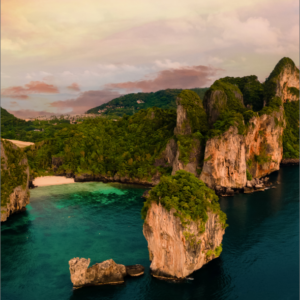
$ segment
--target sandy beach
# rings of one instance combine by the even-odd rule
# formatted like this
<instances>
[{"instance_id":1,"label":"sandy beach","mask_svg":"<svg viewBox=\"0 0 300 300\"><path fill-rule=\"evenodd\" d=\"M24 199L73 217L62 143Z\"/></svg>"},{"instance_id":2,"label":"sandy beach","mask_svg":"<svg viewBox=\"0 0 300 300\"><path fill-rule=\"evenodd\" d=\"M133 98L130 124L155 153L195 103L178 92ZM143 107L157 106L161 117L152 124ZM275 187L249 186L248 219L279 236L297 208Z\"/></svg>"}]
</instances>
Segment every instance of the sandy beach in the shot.
<instances>
[{"instance_id":1,"label":"sandy beach","mask_svg":"<svg viewBox=\"0 0 300 300\"><path fill-rule=\"evenodd\" d=\"M74 178L68 178L61 176L44 176L42 177L38 177L33 180L33 185L34 185L38 187L45 186L57 185L68 184L75 183Z\"/></svg>"},{"instance_id":2,"label":"sandy beach","mask_svg":"<svg viewBox=\"0 0 300 300\"><path fill-rule=\"evenodd\" d=\"M22 148L32 145L33 145L35 144L31 142L27 142L15 140L4 139L11 142L20 148Z\"/></svg>"}]
</instances>

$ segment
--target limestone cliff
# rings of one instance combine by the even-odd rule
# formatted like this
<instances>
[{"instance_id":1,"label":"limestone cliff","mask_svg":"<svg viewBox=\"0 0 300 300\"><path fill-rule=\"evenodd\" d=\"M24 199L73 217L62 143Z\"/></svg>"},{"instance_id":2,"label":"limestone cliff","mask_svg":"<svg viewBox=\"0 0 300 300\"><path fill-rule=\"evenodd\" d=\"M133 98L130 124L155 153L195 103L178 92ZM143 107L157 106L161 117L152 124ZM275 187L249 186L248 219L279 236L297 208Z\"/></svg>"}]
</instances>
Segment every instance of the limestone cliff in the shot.
<instances>
[{"instance_id":1,"label":"limestone cliff","mask_svg":"<svg viewBox=\"0 0 300 300\"><path fill-rule=\"evenodd\" d=\"M150 191L150 195L145 202L142 214L145 219L143 227L143 232L148 244L149 255L151 262L150 270L153 276L164 279L170 278L177 279L184 278L200 268L209 261L219 256L222 250L221 242L225 232L226 222L226 215L220 209L217 197L213 191L206 187L204 183L199 180L193 175L182 170L176 173L175 176L164 177L159 184Z\"/></svg>"},{"instance_id":2,"label":"limestone cliff","mask_svg":"<svg viewBox=\"0 0 300 300\"><path fill-rule=\"evenodd\" d=\"M149 255L151 262L151 271L153 276L163 278L184 278L200 268L209 261L216 257L215 250L220 247L225 230L220 224L218 215L213 213L208 213L208 219L205 225L205 232L199 236L199 224L196 222L191 222L187 229L183 227L179 217L174 216L175 209L168 211L160 204L153 202L148 212L143 228L143 232L148 244Z\"/></svg>"},{"instance_id":3,"label":"limestone cliff","mask_svg":"<svg viewBox=\"0 0 300 300\"><path fill-rule=\"evenodd\" d=\"M250 121L244 135L238 134L238 129L234 126L220 136L209 139L206 144L203 168L200 177L209 187L214 188L218 186L228 188L241 189L246 185L247 177L246 173L250 174L252 178L261 178L279 169L283 154L282 137L285 124L282 107L278 111L274 111L270 115L266 114L259 116L254 116Z\"/></svg>"},{"instance_id":4,"label":"limestone cliff","mask_svg":"<svg viewBox=\"0 0 300 300\"><path fill-rule=\"evenodd\" d=\"M250 125L245 136L245 144L247 168L253 178L260 178L280 169L280 164L283 155L282 138L283 132L285 125L285 121L283 113L283 107L280 107L279 111L273 111L271 115L265 114L257 117L253 117L250 121Z\"/></svg>"},{"instance_id":5,"label":"limestone cliff","mask_svg":"<svg viewBox=\"0 0 300 300\"><path fill-rule=\"evenodd\" d=\"M7 141L1 139L1 222L6 221L9 216L14 213L24 210L26 205L29 204L29 168L26 156L24 154L17 146Z\"/></svg>"},{"instance_id":6,"label":"limestone cliff","mask_svg":"<svg viewBox=\"0 0 300 300\"><path fill-rule=\"evenodd\" d=\"M215 137L208 140L206 144L203 168L200 177L210 188L215 188L218 186L229 188L243 188L246 184L246 169L245 146L245 139L242 135L238 134L238 128L232 125L229 130L222 134L221 137Z\"/></svg>"}]
</instances>

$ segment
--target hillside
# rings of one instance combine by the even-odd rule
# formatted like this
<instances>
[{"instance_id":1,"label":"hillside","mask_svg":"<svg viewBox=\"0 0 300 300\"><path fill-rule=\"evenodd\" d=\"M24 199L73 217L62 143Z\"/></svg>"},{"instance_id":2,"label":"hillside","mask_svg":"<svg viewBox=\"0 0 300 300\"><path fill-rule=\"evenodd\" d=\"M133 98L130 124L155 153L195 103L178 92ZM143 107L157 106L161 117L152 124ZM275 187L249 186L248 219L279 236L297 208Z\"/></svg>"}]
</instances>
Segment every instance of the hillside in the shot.
<instances>
[{"instance_id":1,"label":"hillside","mask_svg":"<svg viewBox=\"0 0 300 300\"><path fill-rule=\"evenodd\" d=\"M58 131L66 127L71 126L69 120L59 119L55 118L49 121L36 120L34 121L27 121L17 118L6 110L1 107L1 138L15 140L31 142L36 142L44 140L53 137L56 131Z\"/></svg>"},{"instance_id":2,"label":"hillside","mask_svg":"<svg viewBox=\"0 0 300 300\"><path fill-rule=\"evenodd\" d=\"M125 115L132 115L141 109L146 109L152 107L156 107L164 109L176 109L176 98L178 94L183 90L181 89L168 89L149 93L136 93L128 94L112 100L107 103L101 105L91 109L86 112L92 114L100 114L107 117L119 117ZM196 92L203 100L204 95L208 88L195 88L190 90Z\"/></svg>"}]
</instances>

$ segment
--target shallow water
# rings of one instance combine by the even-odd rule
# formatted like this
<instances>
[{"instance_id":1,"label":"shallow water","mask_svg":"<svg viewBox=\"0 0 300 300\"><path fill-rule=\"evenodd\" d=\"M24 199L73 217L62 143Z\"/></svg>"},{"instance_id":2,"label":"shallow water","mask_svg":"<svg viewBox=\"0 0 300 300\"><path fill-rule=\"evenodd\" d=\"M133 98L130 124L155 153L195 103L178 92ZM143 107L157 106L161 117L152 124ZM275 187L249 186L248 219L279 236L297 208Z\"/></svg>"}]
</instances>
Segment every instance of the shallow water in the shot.
<instances>
[{"instance_id":1,"label":"shallow water","mask_svg":"<svg viewBox=\"0 0 300 300\"><path fill-rule=\"evenodd\" d=\"M242 194L220 200L222 210L226 212L229 226L226 230L223 241L223 251L220 257L210 262L191 276L194 280L181 283L173 283L161 281L150 276L147 243L142 233L142 221L139 215L144 201L140 197L144 191L142 188L117 184L83 183L38 188L31 191L31 202L26 212L11 216L1 227L1 263L1 295L3 300L66 299L74 300L105 299L186 299L268 299L288 300L299 299L299 167L287 167L271 175L271 181L281 181L277 188L251 194ZM146 268L145 274L138 278L128 278L125 284L117 286L88 287L73 291L69 271L68 261L74 257L91 258L91 264L112 258L119 264L143 264Z\"/></svg>"}]
</instances>

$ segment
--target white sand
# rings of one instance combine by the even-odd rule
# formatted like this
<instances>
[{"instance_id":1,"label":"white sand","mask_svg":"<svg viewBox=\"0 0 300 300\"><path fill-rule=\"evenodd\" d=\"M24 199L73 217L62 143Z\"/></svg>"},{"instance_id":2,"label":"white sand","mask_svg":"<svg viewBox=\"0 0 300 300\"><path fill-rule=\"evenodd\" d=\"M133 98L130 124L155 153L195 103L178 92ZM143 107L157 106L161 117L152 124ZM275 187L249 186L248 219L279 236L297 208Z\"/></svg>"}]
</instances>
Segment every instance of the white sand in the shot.
<instances>
[{"instance_id":1,"label":"white sand","mask_svg":"<svg viewBox=\"0 0 300 300\"><path fill-rule=\"evenodd\" d=\"M5 139L11 142L20 148L22 148L32 145L34 145L34 143L30 142L19 141L17 140L13 140Z\"/></svg>"},{"instance_id":2,"label":"white sand","mask_svg":"<svg viewBox=\"0 0 300 300\"><path fill-rule=\"evenodd\" d=\"M42 177L38 177L33 180L33 185L40 187L43 186L59 185L66 184L70 184L75 182L74 179L75 178L68 178L61 176L46 176Z\"/></svg>"}]
</instances>

